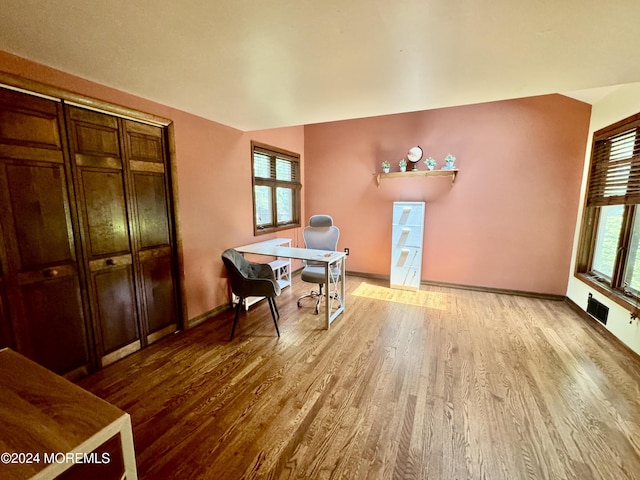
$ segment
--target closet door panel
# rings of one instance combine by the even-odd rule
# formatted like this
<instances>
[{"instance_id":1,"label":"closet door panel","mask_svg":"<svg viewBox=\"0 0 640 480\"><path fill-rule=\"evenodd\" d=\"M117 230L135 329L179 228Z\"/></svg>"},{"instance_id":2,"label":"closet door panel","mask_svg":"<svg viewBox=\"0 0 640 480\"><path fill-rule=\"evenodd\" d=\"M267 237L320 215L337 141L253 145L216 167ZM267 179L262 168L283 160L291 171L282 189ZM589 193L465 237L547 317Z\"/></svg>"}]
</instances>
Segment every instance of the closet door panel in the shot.
<instances>
[{"instance_id":1,"label":"closet door panel","mask_svg":"<svg viewBox=\"0 0 640 480\"><path fill-rule=\"evenodd\" d=\"M136 306L137 299L135 286L125 172L121 156L119 125L115 117L69 106L68 111L68 134L76 176L81 228L85 254L89 272L89 289L99 357L103 366L119 358L118 350L125 348L124 354L140 348L140 329Z\"/></svg>"},{"instance_id":2,"label":"closet door panel","mask_svg":"<svg viewBox=\"0 0 640 480\"><path fill-rule=\"evenodd\" d=\"M45 159L62 162L63 157L59 118L59 103L8 90L0 89L0 151L2 155L11 158L26 158L34 160L41 160Z\"/></svg>"},{"instance_id":3,"label":"closet door panel","mask_svg":"<svg viewBox=\"0 0 640 480\"><path fill-rule=\"evenodd\" d=\"M4 292L0 291L0 302L5 303L0 308L11 321L0 330L13 336L11 342L19 352L57 373L68 373L74 371L88 371L90 361L87 327L85 321L85 304L82 297L80 270L76 248L68 181L70 173L66 159L66 147L60 132L63 124L61 106L55 102L15 92L0 89L0 231L2 235Z\"/></svg>"},{"instance_id":4,"label":"closet door panel","mask_svg":"<svg viewBox=\"0 0 640 480\"><path fill-rule=\"evenodd\" d=\"M137 161L155 163L164 171L164 148L161 128L128 120L124 120L127 143L128 156L129 160L133 162Z\"/></svg>"},{"instance_id":5,"label":"closet door panel","mask_svg":"<svg viewBox=\"0 0 640 480\"><path fill-rule=\"evenodd\" d=\"M106 256L110 256L125 252L130 252L129 231L122 176L122 172L98 171L87 169L80 169L80 181L84 199L84 206L86 210L87 226L86 225L90 259Z\"/></svg>"},{"instance_id":6,"label":"closet door panel","mask_svg":"<svg viewBox=\"0 0 640 480\"><path fill-rule=\"evenodd\" d=\"M163 175L149 174L134 172L132 174L134 186L138 225L140 236L139 240L141 249L147 249L170 245L169 225L167 207L167 200L165 190Z\"/></svg>"},{"instance_id":7,"label":"closet door panel","mask_svg":"<svg viewBox=\"0 0 640 480\"><path fill-rule=\"evenodd\" d=\"M7 347L16 349L13 342L13 336L11 328L10 321L6 307L6 303L5 294L3 286L0 281L0 349Z\"/></svg>"},{"instance_id":8,"label":"closet door panel","mask_svg":"<svg viewBox=\"0 0 640 480\"><path fill-rule=\"evenodd\" d=\"M171 257L170 252L166 252L159 255L155 255L146 253L141 255L141 266L144 289L143 293L145 301L147 317L149 328L149 332L156 332L170 325L176 325L177 319L177 306L176 306Z\"/></svg>"},{"instance_id":9,"label":"closet door panel","mask_svg":"<svg viewBox=\"0 0 640 480\"><path fill-rule=\"evenodd\" d=\"M5 250L2 244L3 235L1 233L1 227L0 229L0 349L7 347L15 349L15 346L13 340L13 336L9 314L7 306L6 293L6 285L5 272L7 271Z\"/></svg>"},{"instance_id":10,"label":"closet door panel","mask_svg":"<svg viewBox=\"0 0 640 480\"><path fill-rule=\"evenodd\" d=\"M136 314L135 310L133 273L130 265L122 265L98 270L92 277L97 297L96 301L100 320L102 352L112 352L133 342L139 338L137 325L132 322L123 322L122 318L134 318Z\"/></svg>"},{"instance_id":11,"label":"closet door panel","mask_svg":"<svg viewBox=\"0 0 640 480\"><path fill-rule=\"evenodd\" d=\"M69 235L71 231L65 196L66 185L61 184L64 178L61 165L17 165L9 163L5 167L11 215L17 254L14 258L18 295L15 299L25 318L16 328L16 342L19 351L28 353L29 357L55 371L62 372L73 369L76 361L81 363L86 354L84 349L67 351L59 348L59 344L84 344L84 324L82 316L74 313L83 311L77 273L75 266L76 260Z\"/></svg>"},{"instance_id":12,"label":"closet door panel","mask_svg":"<svg viewBox=\"0 0 640 480\"><path fill-rule=\"evenodd\" d=\"M45 267L49 264L75 262L75 255L72 249L71 227L66 195L66 186L63 182L64 178L63 165L53 164L28 165L10 162L5 165L10 203L12 207L12 222L15 227L16 241L19 254L17 258L19 271L28 271Z\"/></svg>"},{"instance_id":13,"label":"closet door panel","mask_svg":"<svg viewBox=\"0 0 640 480\"><path fill-rule=\"evenodd\" d=\"M176 330L178 323L178 313L173 258L172 226L171 222L167 175L164 154L165 149L162 129L156 127L126 120L125 127L126 152L130 172L135 230L136 260L139 266L139 278L142 312L146 321L148 341L152 341Z\"/></svg>"},{"instance_id":14,"label":"closet door panel","mask_svg":"<svg viewBox=\"0 0 640 480\"><path fill-rule=\"evenodd\" d=\"M138 257L140 264L143 299L148 326L149 334L177 324L177 309L175 297L175 286L173 280L172 259L170 241L169 224L164 184L164 176L134 172L132 175L133 179L139 232L140 250Z\"/></svg>"},{"instance_id":15,"label":"closet door panel","mask_svg":"<svg viewBox=\"0 0 640 480\"><path fill-rule=\"evenodd\" d=\"M61 275L59 277L41 281L26 282L20 285L20 308L24 315L16 331L16 344L17 350L42 365L58 373L69 372L88 362L88 352L86 348L84 325L78 317L78 312L81 308L80 286L75 275ZM74 348L65 348L65 346L74 346Z\"/></svg>"},{"instance_id":16,"label":"closet door panel","mask_svg":"<svg viewBox=\"0 0 640 480\"><path fill-rule=\"evenodd\" d=\"M12 265L14 282L8 293L12 311L16 314L14 327L16 349L37 362L58 373L64 373L87 365L89 361L87 338L78 271L68 207L64 170L62 165L16 164L12 161L5 164L1 183L6 182L6 195L9 208L4 212L5 220L13 245Z\"/></svg>"},{"instance_id":17,"label":"closet door panel","mask_svg":"<svg viewBox=\"0 0 640 480\"><path fill-rule=\"evenodd\" d=\"M86 232L85 247L88 252L90 268L91 288L94 298L94 313L100 333L100 353L104 356L140 339L136 311L136 296L133 278L133 269L122 172L103 170L99 171L81 168L80 173L80 181L86 220Z\"/></svg>"}]
</instances>

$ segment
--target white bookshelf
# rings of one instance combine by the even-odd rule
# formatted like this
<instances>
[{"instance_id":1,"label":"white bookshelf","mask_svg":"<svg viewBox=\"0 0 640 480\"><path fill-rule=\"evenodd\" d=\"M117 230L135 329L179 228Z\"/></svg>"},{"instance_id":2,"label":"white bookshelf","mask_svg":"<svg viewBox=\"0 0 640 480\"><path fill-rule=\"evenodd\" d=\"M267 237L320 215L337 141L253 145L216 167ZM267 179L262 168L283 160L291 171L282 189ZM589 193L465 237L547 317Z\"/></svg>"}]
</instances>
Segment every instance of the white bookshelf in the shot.
<instances>
[{"instance_id":1,"label":"white bookshelf","mask_svg":"<svg viewBox=\"0 0 640 480\"><path fill-rule=\"evenodd\" d=\"M392 241L390 283L391 288L407 290L419 290L420 287L425 209L425 202L393 202Z\"/></svg>"}]
</instances>

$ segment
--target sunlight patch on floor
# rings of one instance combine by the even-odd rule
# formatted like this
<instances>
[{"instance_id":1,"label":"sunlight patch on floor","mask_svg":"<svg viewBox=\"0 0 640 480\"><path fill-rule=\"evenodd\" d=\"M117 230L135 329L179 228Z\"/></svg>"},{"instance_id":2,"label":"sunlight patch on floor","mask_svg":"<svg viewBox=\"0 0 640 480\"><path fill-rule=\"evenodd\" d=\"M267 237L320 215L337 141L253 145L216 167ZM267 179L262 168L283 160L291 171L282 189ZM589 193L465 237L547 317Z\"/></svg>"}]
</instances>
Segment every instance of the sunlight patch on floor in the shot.
<instances>
[{"instance_id":1,"label":"sunlight patch on floor","mask_svg":"<svg viewBox=\"0 0 640 480\"><path fill-rule=\"evenodd\" d=\"M448 310L450 302L449 295L441 293L421 290L417 291L408 291L373 285L363 282L350 294L355 296L379 300L423 307L441 310Z\"/></svg>"}]
</instances>

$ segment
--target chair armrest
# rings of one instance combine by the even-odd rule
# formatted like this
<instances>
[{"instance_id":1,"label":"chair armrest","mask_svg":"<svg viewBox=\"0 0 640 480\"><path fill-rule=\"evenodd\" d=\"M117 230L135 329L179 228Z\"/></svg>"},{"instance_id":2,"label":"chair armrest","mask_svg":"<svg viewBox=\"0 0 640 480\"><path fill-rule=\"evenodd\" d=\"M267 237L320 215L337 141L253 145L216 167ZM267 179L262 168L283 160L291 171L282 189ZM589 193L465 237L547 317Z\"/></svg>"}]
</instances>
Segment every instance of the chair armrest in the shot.
<instances>
[{"instance_id":1,"label":"chair armrest","mask_svg":"<svg viewBox=\"0 0 640 480\"><path fill-rule=\"evenodd\" d=\"M275 276L274 272L272 268L269 264L256 263L252 263L251 265L253 269L256 276L255 278L268 279L275 280Z\"/></svg>"}]
</instances>

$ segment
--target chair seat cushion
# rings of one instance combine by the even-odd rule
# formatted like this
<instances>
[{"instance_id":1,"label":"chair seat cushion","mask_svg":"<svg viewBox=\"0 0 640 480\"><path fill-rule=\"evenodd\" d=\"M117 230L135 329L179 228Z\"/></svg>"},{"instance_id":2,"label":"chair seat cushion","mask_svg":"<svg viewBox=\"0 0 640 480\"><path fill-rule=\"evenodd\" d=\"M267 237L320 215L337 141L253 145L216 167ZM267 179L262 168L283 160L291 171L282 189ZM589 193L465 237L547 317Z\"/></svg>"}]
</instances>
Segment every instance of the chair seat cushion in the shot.
<instances>
[{"instance_id":1,"label":"chair seat cushion","mask_svg":"<svg viewBox=\"0 0 640 480\"><path fill-rule=\"evenodd\" d=\"M325 284L325 270L324 266L316 267L318 266L306 266L301 273L301 279L306 282L310 283ZM340 269L336 267L331 267L330 276L337 281L340 277Z\"/></svg>"}]
</instances>

